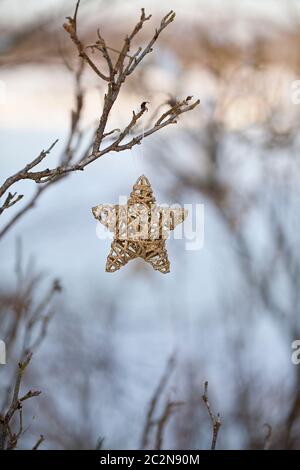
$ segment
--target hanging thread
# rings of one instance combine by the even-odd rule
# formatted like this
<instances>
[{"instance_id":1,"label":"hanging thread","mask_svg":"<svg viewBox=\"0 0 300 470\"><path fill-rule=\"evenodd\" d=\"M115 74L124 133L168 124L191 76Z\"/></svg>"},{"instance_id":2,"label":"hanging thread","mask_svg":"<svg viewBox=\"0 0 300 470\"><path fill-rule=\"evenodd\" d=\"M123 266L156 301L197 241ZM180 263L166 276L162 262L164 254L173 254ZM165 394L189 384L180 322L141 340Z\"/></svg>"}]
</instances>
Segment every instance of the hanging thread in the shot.
<instances>
[{"instance_id":1,"label":"hanging thread","mask_svg":"<svg viewBox=\"0 0 300 470\"><path fill-rule=\"evenodd\" d=\"M142 133L141 150L141 161L144 166L144 145L145 129L145 125L143 117L142 119Z\"/></svg>"},{"instance_id":2,"label":"hanging thread","mask_svg":"<svg viewBox=\"0 0 300 470\"><path fill-rule=\"evenodd\" d=\"M141 130L142 134L142 138L140 142L140 146L136 146L131 147L130 152L131 152L134 169L135 172L138 177L141 173L144 173L144 147L145 127L145 123L143 117L141 121L142 125L142 129ZM129 137L133 136L133 133L129 132ZM140 148L140 151L137 150L138 147Z\"/></svg>"}]
</instances>

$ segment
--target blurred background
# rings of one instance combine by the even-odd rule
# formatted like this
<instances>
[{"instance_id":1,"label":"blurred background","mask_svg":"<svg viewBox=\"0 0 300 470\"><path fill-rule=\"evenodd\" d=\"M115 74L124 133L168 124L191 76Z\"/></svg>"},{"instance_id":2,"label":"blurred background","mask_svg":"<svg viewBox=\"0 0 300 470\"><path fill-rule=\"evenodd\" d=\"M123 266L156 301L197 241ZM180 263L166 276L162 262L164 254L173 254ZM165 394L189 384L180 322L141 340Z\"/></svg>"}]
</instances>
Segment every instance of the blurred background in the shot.
<instances>
[{"instance_id":1,"label":"blurred background","mask_svg":"<svg viewBox=\"0 0 300 470\"><path fill-rule=\"evenodd\" d=\"M21 182L15 187L25 198L1 215L0 300L0 338L7 343L7 365L0 367L2 409L5 405L20 354L29 344L34 353L22 387L41 390L43 395L26 404L25 417L28 426L18 446L30 449L39 434L45 435L44 449L140 448L208 449L211 441L211 423L202 399L204 381L208 380L211 405L223 420L216 447L223 449L300 449L300 367L291 363L292 342L300 338L299 178L300 174L299 137L300 110L293 83L300 78L300 6L298 0L164 2L145 0L142 6L153 15L137 39L143 46L168 9L176 10L176 21L165 30L153 50L125 85L110 120L112 128L125 126L142 101L151 102L145 124L160 104L191 95L201 100L200 106L183 116L176 125L161 130L130 151L107 155L87 167L85 171L70 175L39 194L34 181ZM76 95L84 96L78 134L70 149L80 153L88 143L101 112L104 84L87 68L76 81L77 52L61 25L74 11L75 2L58 0L30 1L0 0L0 105L1 181L18 170L58 138L59 142L46 160L51 168L69 148L68 144L71 110L76 108ZM172 272L164 277L145 263L135 260L113 275L104 271L111 240L100 240L91 207L101 203L117 203L119 195L128 195L137 177L144 173L150 179L157 201L164 203L205 204L204 247L197 251L187 251L183 240L171 240L167 243ZM140 1L82 0L78 18L80 36L87 45L95 40L98 26L110 47L120 49L123 38L139 18Z\"/></svg>"}]
</instances>

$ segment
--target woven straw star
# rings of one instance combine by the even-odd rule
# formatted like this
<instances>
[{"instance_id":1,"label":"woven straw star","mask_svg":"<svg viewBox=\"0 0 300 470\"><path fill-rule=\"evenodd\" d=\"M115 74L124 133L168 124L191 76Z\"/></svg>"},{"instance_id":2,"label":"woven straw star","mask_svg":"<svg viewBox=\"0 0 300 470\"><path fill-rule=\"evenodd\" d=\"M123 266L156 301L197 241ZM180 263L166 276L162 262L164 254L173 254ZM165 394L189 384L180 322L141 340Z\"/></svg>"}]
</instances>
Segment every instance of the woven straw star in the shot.
<instances>
[{"instance_id":1,"label":"woven straw star","mask_svg":"<svg viewBox=\"0 0 300 470\"><path fill-rule=\"evenodd\" d=\"M107 258L106 269L107 272L115 272L131 260L139 257L151 264L154 269L167 274L170 270L170 264L166 248L166 241L170 231L174 229L177 225L183 222L187 215L187 211L181 208L174 208L157 206L155 200L151 186L147 178L143 174L135 184L126 205L99 205L92 208L92 211L96 219L100 221L104 226L114 233L114 240L112 241L110 253Z\"/></svg>"}]
</instances>

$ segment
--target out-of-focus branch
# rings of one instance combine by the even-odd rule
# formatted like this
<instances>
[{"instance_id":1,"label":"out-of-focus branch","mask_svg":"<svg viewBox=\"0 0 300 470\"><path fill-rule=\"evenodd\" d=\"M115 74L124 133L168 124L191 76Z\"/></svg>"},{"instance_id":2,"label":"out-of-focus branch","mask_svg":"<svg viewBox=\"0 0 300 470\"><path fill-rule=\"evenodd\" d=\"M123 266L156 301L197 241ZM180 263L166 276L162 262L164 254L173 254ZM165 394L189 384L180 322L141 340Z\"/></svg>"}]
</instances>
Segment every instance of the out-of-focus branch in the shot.
<instances>
[{"instance_id":1,"label":"out-of-focus branch","mask_svg":"<svg viewBox=\"0 0 300 470\"><path fill-rule=\"evenodd\" d=\"M202 396L203 401L207 409L212 425L212 433L211 450L215 450L217 440L220 427L221 427L221 423L220 416L219 414L215 415L211 408L211 406L208 397L208 382L206 381L204 385L204 393Z\"/></svg>"},{"instance_id":2,"label":"out-of-focus branch","mask_svg":"<svg viewBox=\"0 0 300 470\"><path fill-rule=\"evenodd\" d=\"M157 428L155 444L155 449L157 450L162 450L164 432L168 422L170 418L178 408L184 404L184 402L180 401L172 401L168 399L166 403L163 411L161 416L157 421Z\"/></svg>"},{"instance_id":3,"label":"out-of-focus branch","mask_svg":"<svg viewBox=\"0 0 300 470\"><path fill-rule=\"evenodd\" d=\"M108 147L101 152L99 156L111 151L115 151L118 152L131 149L135 144L140 144L143 139L144 138L149 136L163 128L171 124L177 124L177 118L182 114L195 108L200 102L199 100L189 104L191 97L187 97L187 98L179 102L165 113L156 121L154 125L147 130L133 138L129 141L123 145L119 145L122 140L128 135L131 128L132 128L139 118L131 125L130 123L125 129L122 135L122 139L118 139L115 141Z\"/></svg>"},{"instance_id":4,"label":"out-of-focus branch","mask_svg":"<svg viewBox=\"0 0 300 470\"><path fill-rule=\"evenodd\" d=\"M35 206L38 200L44 191L50 186L49 183L47 185L41 186L37 188L34 194L28 202L8 221L0 231L0 239L4 236L15 223L21 218L31 209Z\"/></svg>"},{"instance_id":5,"label":"out-of-focus branch","mask_svg":"<svg viewBox=\"0 0 300 470\"><path fill-rule=\"evenodd\" d=\"M17 283L15 291L12 295L2 294L1 299L1 330L11 357L17 353L21 360L9 381L7 392L1 394L0 435L0 449L12 449L16 448L19 440L26 430L23 426L23 408L24 402L31 398L37 397L42 392L30 390L22 396L20 392L24 374L32 358L32 353L36 351L46 336L48 325L54 313L53 298L62 289L58 280L54 280L45 294L39 297L39 301L35 300L36 292L42 277L40 273L36 274L32 267L32 260L28 268L24 266L22 245L19 240L17 247L16 268ZM35 446L36 450L43 441L40 437Z\"/></svg>"},{"instance_id":6,"label":"out-of-focus branch","mask_svg":"<svg viewBox=\"0 0 300 470\"><path fill-rule=\"evenodd\" d=\"M83 133L80 128L80 125L84 101L84 91L82 87L82 77L84 69L84 62L82 59L75 70L71 69L74 74L75 80L75 105L71 112L70 127L66 142L60 156L59 161L61 165L65 165L73 161L78 152L77 149L80 145L83 137ZM47 183L38 186L35 192L26 204L18 211L14 215L0 230L0 238L4 236L15 223L20 219L31 209L35 206L43 193L54 183L60 180L60 178L51 180ZM92 141L89 141L87 146L80 153L79 158L81 159L88 155L91 149ZM20 176L18 171L16 178ZM18 200L21 199L19 195Z\"/></svg>"},{"instance_id":7,"label":"out-of-focus branch","mask_svg":"<svg viewBox=\"0 0 300 470\"><path fill-rule=\"evenodd\" d=\"M23 352L25 355L29 353L29 351L35 351L39 347L43 340L46 336L49 323L53 316L56 311L51 307L51 303L53 298L57 292L61 292L62 289L59 280L55 279L50 287L48 291L37 306L33 310L30 315L26 320L25 327L25 331L23 345ZM39 326L38 332L36 332L34 336L34 330Z\"/></svg>"},{"instance_id":8,"label":"out-of-focus branch","mask_svg":"<svg viewBox=\"0 0 300 470\"><path fill-rule=\"evenodd\" d=\"M109 81L109 77L105 76L99 69L97 66L88 55L85 51L85 47L78 37L77 32L77 18L80 0L78 0L76 5L75 10L73 17L67 17L68 22L63 25L64 29L69 33L71 39L77 47L78 51L80 57L86 61L86 62L99 77L105 81Z\"/></svg>"},{"instance_id":9,"label":"out-of-focus branch","mask_svg":"<svg viewBox=\"0 0 300 470\"><path fill-rule=\"evenodd\" d=\"M27 357L33 352L35 353L46 336L49 323L55 312L53 300L57 293L61 291L61 287L58 280L53 280L50 286L44 295L40 295L42 275L33 270L33 264L32 260L28 263L29 267L23 266L22 252L22 245L18 242L16 261L16 270L17 282L15 290L11 293L3 292L0 297L0 325L1 333L5 339L7 352L10 356L12 362L15 355L22 358ZM7 391L2 393L0 397L0 412L8 408L11 401L10 396L12 392L14 377L12 376L8 383ZM20 416L20 429L21 427L21 420L22 416ZM37 293L39 298L36 301Z\"/></svg>"},{"instance_id":10,"label":"out-of-focus branch","mask_svg":"<svg viewBox=\"0 0 300 470\"><path fill-rule=\"evenodd\" d=\"M103 437L99 437L96 444L95 450L102 450L103 448L103 446L105 438Z\"/></svg>"},{"instance_id":11,"label":"out-of-focus branch","mask_svg":"<svg viewBox=\"0 0 300 470\"><path fill-rule=\"evenodd\" d=\"M272 442L272 426L270 424L266 423L265 424L264 426L266 427L267 431L265 436L263 449L265 450L269 450L271 446Z\"/></svg>"},{"instance_id":12,"label":"out-of-focus branch","mask_svg":"<svg viewBox=\"0 0 300 470\"><path fill-rule=\"evenodd\" d=\"M17 247L16 264L16 269L17 283L14 291L10 294L1 295L1 304L3 311L0 318L4 317L3 312L9 313L9 320L0 324L1 330L6 342L7 350L12 351L17 340L22 336L21 349L18 354L22 357L27 356L29 352L36 352L47 332L48 325L55 312L53 301L57 293L61 292L62 288L58 279L53 280L45 294L40 297L38 301L36 299L37 293L40 289L42 274L33 270L31 261L29 268L24 269L22 256L23 252L22 245L19 240Z\"/></svg>"},{"instance_id":13,"label":"out-of-focus branch","mask_svg":"<svg viewBox=\"0 0 300 470\"><path fill-rule=\"evenodd\" d=\"M33 391L29 390L26 394L20 397L20 389L24 373L30 362L32 357L32 353L29 353L22 362L19 363L14 386L11 402L7 410L2 417L0 415L0 449L4 450L7 449L7 450L15 448L17 445L19 437L21 436L23 431L22 408L24 402L29 399L40 395L41 391ZM14 416L17 411L19 411L19 428L17 432L12 432L11 422Z\"/></svg>"},{"instance_id":14,"label":"out-of-focus branch","mask_svg":"<svg viewBox=\"0 0 300 470\"><path fill-rule=\"evenodd\" d=\"M38 450L38 449L42 443L43 443L45 439L43 435L41 435L34 446L33 446L32 450Z\"/></svg>"},{"instance_id":15,"label":"out-of-focus branch","mask_svg":"<svg viewBox=\"0 0 300 470\"><path fill-rule=\"evenodd\" d=\"M152 428L155 424L154 415L159 401L163 393L175 366L175 358L173 354L169 359L166 366L165 370L154 392L149 404L148 408L144 427L141 440L141 448L145 449L148 447L150 435Z\"/></svg>"}]
</instances>

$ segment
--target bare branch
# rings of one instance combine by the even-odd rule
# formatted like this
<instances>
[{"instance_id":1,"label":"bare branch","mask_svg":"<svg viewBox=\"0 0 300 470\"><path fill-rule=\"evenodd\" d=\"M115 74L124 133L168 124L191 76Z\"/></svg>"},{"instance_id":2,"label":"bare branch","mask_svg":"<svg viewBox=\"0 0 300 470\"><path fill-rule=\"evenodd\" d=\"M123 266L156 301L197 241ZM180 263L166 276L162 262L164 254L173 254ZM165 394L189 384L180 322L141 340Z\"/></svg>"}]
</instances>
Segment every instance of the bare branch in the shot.
<instances>
[{"instance_id":1,"label":"bare branch","mask_svg":"<svg viewBox=\"0 0 300 470\"><path fill-rule=\"evenodd\" d=\"M103 138L105 138L115 133L116 132L120 132L122 131L118 128L117 128L115 129L114 129L108 132L103 135Z\"/></svg>"},{"instance_id":2,"label":"bare branch","mask_svg":"<svg viewBox=\"0 0 300 470\"><path fill-rule=\"evenodd\" d=\"M34 446L33 446L32 450L38 450L38 449L42 443L43 441L44 443L45 439L43 435L41 435Z\"/></svg>"},{"instance_id":3,"label":"bare branch","mask_svg":"<svg viewBox=\"0 0 300 470\"><path fill-rule=\"evenodd\" d=\"M23 354L27 355L29 351L35 351L40 345L45 337L47 333L48 325L53 316L55 312L54 308L48 309L54 296L57 292L61 292L62 288L60 284L59 280L55 279L52 284L49 290L44 297L33 311L30 316L26 321L24 338L23 345ZM35 334L35 338L36 339L32 340L33 333L38 324L40 324L40 328Z\"/></svg>"},{"instance_id":4,"label":"bare branch","mask_svg":"<svg viewBox=\"0 0 300 470\"><path fill-rule=\"evenodd\" d=\"M15 214L11 219L0 231L0 239L4 236L11 227L24 215L31 209L34 207L37 201L41 195L49 186L48 183L47 185L39 187L26 205Z\"/></svg>"},{"instance_id":5,"label":"bare branch","mask_svg":"<svg viewBox=\"0 0 300 470\"><path fill-rule=\"evenodd\" d=\"M159 400L163 392L174 369L175 365L175 357L173 354L169 359L166 366L165 370L159 382L157 387L154 392L149 404L144 427L141 440L141 448L146 449L148 445L149 437L150 432L155 423L154 420L154 415Z\"/></svg>"},{"instance_id":6,"label":"bare branch","mask_svg":"<svg viewBox=\"0 0 300 470\"><path fill-rule=\"evenodd\" d=\"M96 444L95 450L103 450L103 446L105 439L104 437L99 437Z\"/></svg>"},{"instance_id":7,"label":"bare branch","mask_svg":"<svg viewBox=\"0 0 300 470\"><path fill-rule=\"evenodd\" d=\"M161 21L159 28L156 29L154 34L152 38L149 42L147 46L137 54L132 62L128 64L128 66L126 70L126 74L129 75L134 71L137 66L144 58L148 53L152 52L154 43L156 42L158 38L161 33L170 23L174 21L176 15L174 11L172 10L166 15L165 16Z\"/></svg>"},{"instance_id":8,"label":"bare branch","mask_svg":"<svg viewBox=\"0 0 300 470\"><path fill-rule=\"evenodd\" d=\"M76 76L76 104L71 116L71 123L69 136L59 165L51 169L47 168L40 171L30 171L43 161L57 142L56 140L46 151L42 151L39 156L14 175L8 178L0 188L0 198L15 183L21 180L29 179L43 185L32 197L30 201L18 212L13 217L0 232L0 238L33 206L47 187L73 171L83 171L86 166L109 152L118 152L130 149L135 145L140 144L143 138L149 136L167 126L176 123L176 119L182 114L193 109L199 104L199 99L191 104L191 97L186 98L185 100L173 103L156 122L141 134L137 135L127 142L123 143L147 109L145 101L138 113L134 113L129 123L107 147L101 149L101 145L106 136L113 135L114 131L106 131L107 122L113 107L119 95L123 83L147 54L151 52L154 44L163 30L174 20L175 14L172 10L164 17L147 45L143 50L140 46L133 56L129 54L132 41L142 28L145 22L150 19L151 15L146 15L143 8L139 20L133 28L130 34L126 36L120 52L115 50L118 56L114 65L108 51L113 49L107 45L99 30L97 32L98 38L94 45L88 46L101 52L107 64L109 75L104 75L97 66L85 52L86 48L77 35L77 22L80 0L76 4L73 16L67 18L68 22L63 25L65 29L76 46L81 60ZM81 85L81 80L84 63L87 63L100 78L108 83L104 99L103 108L96 131L91 142L81 156L75 161L75 150L78 146L82 136L79 125L83 103L83 91ZM22 195L15 197L8 195L0 210L0 214L5 209L12 206L20 200Z\"/></svg>"},{"instance_id":9,"label":"bare branch","mask_svg":"<svg viewBox=\"0 0 300 470\"><path fill-rule=\"evenodd\" d=\"M202 398L206 407L212 423L212 435L211 450L215 450L218 434L221 424L220 416L219 414L215 415L212 410L211 407L208 397L208 382L206 381L204 385L204 393L202 396Z\"/></svg>"},{"instance_id":10,"label":"bare branch","mask_svg":"<svg viewBox=\"0 0 300 470\"><path fill-rule=\"evenodd\" d=\"M135 137L127 143L123 145L113 145L116 143L112 143L111 146L103 150L100 154L102 155L110 151L115 151L117 152L130 149L135 145L140 144L143 139L144 138L149 136L163 128L171 124L175 124L177 123L176 119L182 114L195 108L200 102L199 99L190 105L186 105L186 100L183 100L180 107L177 105L169 110L166 114L170 118L163 120L160 118L153 127L149 129Z\"/></svg>"},{"instance_id":11,"label":"bare branch","mask_svg":"<svg viewBox=\"0 0 300 470\"><path fill-rule=\"evenodd\" d=\"M132 119L123 131L121 131L117 139L113 142L112 147L112 148L116 148L121 141L129 134L138 121L143 115L144 113L148 111L146 104L148 103L144 102L143 102L138 113L135 113L135 111L133 111Z\"/></svg>"},{"instance_id":12,"label":"bare branch","mask_svg":"<svg viewBox=\"0 0 300 470\"><path fill-rule=\"evenodd\" d=\"M62 165L70 164L70 162L74 159L76 151L80 144L83 134L79 127L84 101L84 92L81 84L82 76L84 69L84 62L82 59L74 72L75 78L75 108L71 111L70 128L66 143L61 153L59 160ZM39 186L31 198L6 224L0 231L0 238L4 236L12 226L30 210L34 207L45 190L49 188L54 183L60 179L54 179L45 184ZM80 159L84 158L88 153L89 155L92 143L93 142L89 142L86 148L81 153Z\"/></svg>"},{"instance_id":13,"label":"bare branch","mask_svg":"<svg viewBox=\"0 0 300 470\"><path fill-rule=\"evenodd\" d=\"M0 208L0 215L5 211L3 210L10 208L23 198L23 195L17 195L16 191L13 195L10 191L5 201L1 207Z\"/></svg>"},{"instance_id":14,"label":"bare branch","mask_svg":"<svg viewBox=\"0 0 300 470\"><path fill-rule=\"evenodd\" d=\"M32 357L32 353L29 353L22 362L19 363L12 397L11 402L7 411L4 416L0 418L0 449L11 449L15 447L17 443L17 440L21 432L23 427L22 422L22 415L21 411L23 402L29 399L40 395L41 391L31 391L31 390L21 397L19 397L21 384L24 373L30 362ZM17 434L12 433L10 426L10 423L17 410L19 410L19 417L20 421L19 430Z\"/></svg>"},{"instance_id":15,"label":"bare branch","mask_svg":"<svg viewBox=\"0 0 300 470\"><path fill-rule=\"evenodd\" d=\"M158 420L157 423L157 428L155 445L155 449L157 450L161 450L162 448L164 431L168 422L170 418L178 408L184 404L184 402L180 401L172 401L168 400L161 416Z\"/></svg>"},{"instance_id":16,"label":"bare branch","mask_svg":"<svg viewBox=\"0 0 300 470\"><path fill-rule=\"evenodd\" d=\"M58 140L52 143L50 147L46 150L42 150L38 156L33 161L28 164L21 170L14 175L8 178L0 188L0 198L7 190L11 186L18 181L25 179L31 179L38 180L43 178L43 174L46 175L48 174L50 170L45 170L42 172L30 173L29 171L40 163L45 159L45 158L51 151L58 141ZM37 175L41 175L40 177Z\"/></svg>"},{"instance_id":17,"label":"bare branch","mask_svg":"<svg viewBox=\"0 0 300 470\"><path fill-rule=\"evenodd\" d=\"M77 19L80 0L78 0L73 17L67 17L68 23L64 23L63 26L66 31L70 36L71 40L73 41L77 48L80 57L84 59L96 74L102 79L109 82L109 77L105 76L99 69L96 65L90 58L85 51L85 48L83 44L79 39L77 33Z\"/></svg>"},{"instance_id":18,"label":"bare branch","mask_svg":"<svg viewBox=\"0 0 300 470\"><path fill-rule=\"evenodd\" d=\"M27 367L32 356L32 351L36 351L45 337L46 336L48 324L54 313L52 302L55 293L61 290L60 283L55 279L49 288L39 302L35 302L35 294L37 289L40 289L41 273L32 272L33 261L30 261L27 268L23 266L22 248L19 241L17 245L16 272L17 282L15 291L8 298L6 309L9 319L5 326L4 335L6 339L7 351L9 350L11 359L14 351L21 349L20 353L20 357L25 359L17 366L16 371L12 378L11 384L4 393L1 394L1 408L3 411L0 424L0 448L12 449L16 447L19 438L23 433L23 422L22 407L27 400L38 396L41 392L29 390L26 394L20 394L21 384L23 378L24 372ZM15 422L12 417L19 412L19 430L14 433L12 429ZM23 336L23 342L19 341Z\"/></svg>"},{"instance_id":19,"label":"bare branch","mask_svg":"<svg viewBox=\"0 0 300 470\"><path fill-rule=\"evenodd\" d=\"M270 424L266 423L265 422L264 426L267 429L264 441L264 444L263 449L265 450L269 450L271 446L272 442L272 434L273 432L272 427Z\"/></svg>"},{"instance_id":20,"label":"bare branch","mask_svg":"<svg viewBox=\"0 0 300 470\"><path fill-rule=\"evenodd\" d=\"M112 60L108 52L108 50L110 50L117 53L121 53L118 51L106 45L106 43L103 37L101 36L100 29L98 27L97 33L98 39L94 44L87 46L87 48L91 48L92 53L95 49L100 51L102 54L107 64L109 73L110 81L114 81L114 77L116 73Z\"/></svg>"}]
</instances>

